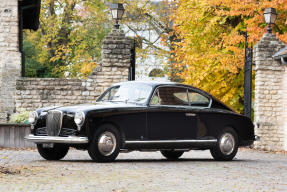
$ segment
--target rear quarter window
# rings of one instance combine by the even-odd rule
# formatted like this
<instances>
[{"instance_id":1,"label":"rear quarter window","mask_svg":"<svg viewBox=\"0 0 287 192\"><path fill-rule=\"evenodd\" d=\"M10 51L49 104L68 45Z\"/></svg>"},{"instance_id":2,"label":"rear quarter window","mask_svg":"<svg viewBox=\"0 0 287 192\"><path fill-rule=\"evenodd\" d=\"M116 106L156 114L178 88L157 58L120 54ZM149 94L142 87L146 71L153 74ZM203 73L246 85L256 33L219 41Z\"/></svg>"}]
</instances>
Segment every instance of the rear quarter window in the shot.
<instances>
[{"instance_id":1,"label":"rear quarter window","mask_svg":"<svg viewBox=\"0 0 287 192\"><path fill-rule=\"evenodd\" d=\"M188 94L189 100L191 106L207 107L208 107L210 102L210 99L203 95L192 90L189 90Z\"/></svg>"}]
</instances>

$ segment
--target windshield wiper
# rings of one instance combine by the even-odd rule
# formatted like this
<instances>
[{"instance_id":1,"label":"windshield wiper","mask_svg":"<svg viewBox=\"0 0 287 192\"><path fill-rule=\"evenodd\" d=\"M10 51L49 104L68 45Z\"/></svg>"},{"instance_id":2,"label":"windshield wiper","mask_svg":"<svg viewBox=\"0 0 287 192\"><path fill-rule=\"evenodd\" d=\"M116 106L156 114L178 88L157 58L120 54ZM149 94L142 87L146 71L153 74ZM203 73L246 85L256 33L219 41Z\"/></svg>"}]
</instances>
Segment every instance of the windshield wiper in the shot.
<instances>
[{"instance_id":1,"label":"windshield wiper","mask_svg":"<svg viewBox=\"0 0 287 192\"><path fill-rule=\"evenodd\" d=\"M143 104L138 102L141 100L145 99L147 98L140 98L133 101L125 100L102 100L102 102L121 102L128 103L139 104Z\"/></svg>"},{"instance_id":2,"label":"windshield wiper","mask_svg":"<svg viewBox=\"0 0 287 192\"><path fill-rule=\"evenodd\" d=\"M138 98L133 101L141 101L145 99L147 98L145 98L141 97L143 98Z\"/></svg>"},{"instance_id":3,"label":"windshield wiper","mask_svg":"<svg viewBox=\"0 0 287 192\"><path fill-rule=\"evenodd\" d=\"M129 101L127 100L106 100L109 102L123 102L127 103Z\"/></svg>"}]
</instances>

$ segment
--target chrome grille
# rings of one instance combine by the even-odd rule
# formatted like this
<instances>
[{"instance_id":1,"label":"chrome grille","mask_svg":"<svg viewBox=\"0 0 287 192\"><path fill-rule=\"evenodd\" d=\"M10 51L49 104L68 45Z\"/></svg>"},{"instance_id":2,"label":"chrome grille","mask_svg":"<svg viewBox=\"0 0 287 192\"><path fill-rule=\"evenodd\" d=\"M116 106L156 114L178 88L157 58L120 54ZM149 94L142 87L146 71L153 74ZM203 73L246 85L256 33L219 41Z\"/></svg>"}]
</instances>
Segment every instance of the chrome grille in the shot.
<instances>
[{"instance_id":1,"label":"chrome grille","mask_svg":"<svg viewBox=\"0 0 287 192\"><path fill-rule=\"evenodd\" d=\"M35 133L37 134L35 135L42 136L47 136L47 128L45 127L40 127L42 128L37 128Z\"/></svg>"},{"instance_id":2,"label":"chrome grille","mask_svg":"<svg viewBox=\"0 0 287 192\"><path fill-rule=\"evenodd\" d=\"M59 135L62 136L69 136L76 135L76 131L77 132L75 129L65 128L62 127ZM40 136L45 136L49 135L47 133L47 128L45 127L39 127L41 128L37 128L35 132L35 135Z\"/></svg>"},{"instance_id":3,"label":"chrome grille","mask_svg":"<svg viewBox=\"0 0 287 192\"><path fill-rule=\"evenodd\" d=\"M55 110L50 110L52 111L48 111L46 120L47 134L49 136L58 136L61 130L62 124L62 116L63 116L61 111Z\"/></svg>"},{"instance_id":4,"label":"chrome grille","mask_svg":"<svg viewBox=\"0 0 287 192\"><path fill-rule=\"evenodd\" d=\"M76 134L76 130L74 129L66 128L62 128L60 134L62 136L68 136L75 135Z\"/></svg>"}]
</instances>

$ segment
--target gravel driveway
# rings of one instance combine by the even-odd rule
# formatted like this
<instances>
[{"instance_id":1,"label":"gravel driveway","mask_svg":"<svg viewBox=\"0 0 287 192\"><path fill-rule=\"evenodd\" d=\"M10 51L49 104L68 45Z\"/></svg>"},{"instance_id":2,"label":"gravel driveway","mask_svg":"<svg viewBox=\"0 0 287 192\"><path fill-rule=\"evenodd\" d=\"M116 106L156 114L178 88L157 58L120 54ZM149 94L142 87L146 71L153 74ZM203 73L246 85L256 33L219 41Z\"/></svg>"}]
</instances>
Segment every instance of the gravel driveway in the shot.
<instances>
[{"instance_id":1,"label":"gravel driveway","mask_svg":"<svg viewBox=\"0 0 287 192\"><path fill-rule=\"evenodd\" d=\"M260 152L246 149L241 149L238 153L235 160L230 162L215 162L208 151L191 151L184 154L180 160L176 161L168 161L163 158L159 152L141 152L121 153L115 162L111 163L95 163L91 161L86 151L70 150L65 159L60 161L47 161L42 159L35 150L14 150L0 149L0 191L24 191L22 192L39 191L68 192L73 191L77 192L86 191L122 192L127 191L135 192L142 191L221 191L287 191L287 156L284 155Z\"/></svg>"}]
</instances>

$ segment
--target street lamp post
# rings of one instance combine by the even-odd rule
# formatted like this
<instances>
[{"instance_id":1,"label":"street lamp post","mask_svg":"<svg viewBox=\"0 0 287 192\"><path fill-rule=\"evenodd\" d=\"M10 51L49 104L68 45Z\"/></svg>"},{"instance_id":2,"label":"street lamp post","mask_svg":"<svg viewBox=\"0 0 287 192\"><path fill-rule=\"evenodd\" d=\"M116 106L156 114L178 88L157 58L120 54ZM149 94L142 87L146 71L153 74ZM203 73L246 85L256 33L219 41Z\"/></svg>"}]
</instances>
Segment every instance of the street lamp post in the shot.
<instances>
[{"instance_id":1,"label":"street lamp post","mask_svg":"<svg viewBox=\"0 0 287 192\"><path fill-rule=\"evenodd\" d=\"M247 30L244 36L245 36L245 53L244 72L244 113L247 117L251 118L252 108L252 66L253 60L252 62L253 54L253 46L251 43L251 48L248 44L248 41Z\"/></svg>"},{"instance_id":2,"label":"street lamp post","mask_svg":"<svg viewBox=\"0 0 287 192\"><path fill-rule=\"evenodd\" d=\"M264 17L265 21L268 25L267 31L268 33L272 33L272 31L271 24L275 24L275 21L277 16L276 9L274 8L266 8L264 12Z\"/></svg>"},{"instance_id":3,"label":"street lamp post","mask_svg":"<svg viewBox=\"0 0 287 192\"><path fill-rule=\"evenodd\" d=\"M125 11L123 4L119 3L114 3L116 4L110 4L110 7L112 18L115 19L116 22L114 26L116 28L114 29L119 29L119 20L121 20L123 15Z\"/></svg>"}]
</instances>

